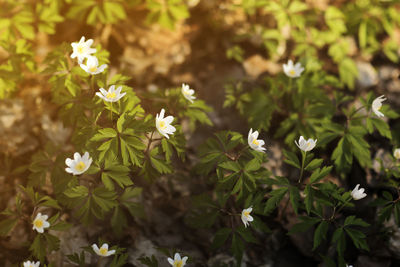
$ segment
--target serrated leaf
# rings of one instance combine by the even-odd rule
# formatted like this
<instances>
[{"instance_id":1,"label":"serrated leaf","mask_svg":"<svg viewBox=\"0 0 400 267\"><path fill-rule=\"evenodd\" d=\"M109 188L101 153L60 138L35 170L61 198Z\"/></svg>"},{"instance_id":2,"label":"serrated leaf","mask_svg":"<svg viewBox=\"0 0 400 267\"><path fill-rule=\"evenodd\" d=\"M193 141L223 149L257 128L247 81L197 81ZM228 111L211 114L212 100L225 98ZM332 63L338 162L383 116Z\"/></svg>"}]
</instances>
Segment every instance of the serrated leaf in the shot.
<instances>
[{"instance_id":1,"label":"serrated leaf","mask_svg":"<svg viewBox=\"0 0 400 267\"><path fill-rule=\"evenodd\" d=\"M326 239L326 235L329 225L329 224L327 221L323 220L318 226L315 231L314 234L314 239L313 250L315 250L320 244L323 239Z\"/></svg>"}]
</instances>

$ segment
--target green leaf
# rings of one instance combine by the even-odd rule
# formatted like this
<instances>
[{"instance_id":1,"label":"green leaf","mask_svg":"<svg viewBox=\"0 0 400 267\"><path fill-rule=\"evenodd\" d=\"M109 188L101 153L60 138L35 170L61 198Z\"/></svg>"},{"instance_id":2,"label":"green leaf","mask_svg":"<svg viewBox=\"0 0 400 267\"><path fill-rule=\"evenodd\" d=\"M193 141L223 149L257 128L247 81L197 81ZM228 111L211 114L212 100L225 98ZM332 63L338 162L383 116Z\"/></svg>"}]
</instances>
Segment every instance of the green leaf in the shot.
<instances>
[{"instance_id":1,"label":"green leaf","mask_svg":"<svg viewBox=\"0 0 400 267\"><path fill-rule=\"evenodd\" d=\"M344 58L343 60L339 62L339 73L341 81L347 85L350 89L354 89L354 82L355 80L358 76L358 70L356 65L352 59L348 58Z\"/></svg>"},{"instance_id":2,"label":"green leaf","mask_svg":"<svg viewBox=\"0 0 400 267\"><path fill-rule=\"evenodd\" d=\"M117 161L112 161L106 160L105 162L105 166L101 176L102 180L104 184L107 189L114 190L114 186L110 179L111 179L115 182L122 188L126 187L127 186L133 185L133 183L130 177L129 176L130 169L127 167L122 165Z\"/></svg>"},{"instance_id":3,"label":"green leaf","mask_svg":"<svg viewBox=\"0 0 400 267\"><path fill-rule=\"evenodd\" d=\"M298 214L298 210L300 198L300 193L298 188L294 186L290 186L289 188L290 198L291 204L296 214Z\"/></svg>"},{"instance_id":4,"label":"green leaf","mask_svg":"<svg viewBox=\"0 0 400 267\"><path fill-rule=\"evenodd\" d=\"M340 257L343 257L344 252L346 248L346 242L343 227L342 229L341 227L336 229L332 237L332 242L337 242L337 250Z\"/></svg>"},{"instance_id":5,"label":"green leaf","mask_svg":"<svg viewBox=\"0 0 400 267\"><path fill-rule=\"evenodd\" d=\"M250 228L247 228L243 225L239 226L241 227L236 228L236 233L239 233L242 238L247 242L258 244L259 243L257 239L253 236L250 230Z\"/></svg>"},{"instance_id":6,"label":"green leaf","mask_svg":"<svg viewBox=\"0 0 400 267\"><path fill-rule=\"evenodd\" d=\"M301 168L299 160L296 155L292 152L285 150L284 149L283 153L285 157L284 162L295 167L299 169Z\"/></svg>"},{"instance_id":7,"label":"green leaf","mask_svg":"<svg viewBox=\"0 0 400 267\"><path fill-rule=\"evenodd\" d=\"M369 250L366 240L365 241L366 237L361 231L353 229L347 227L345 228L344 228L346 233L349 235L352 240L354 245L359 249Z\"/></svg>"},{"instance_id":8,"label":"green leaf","mask_svg":"<svg viewBox=\"0 0 400 267\"><path fill-rule=\"evenodd\" d=\"M303 216L300 216L299 218L302 222L295 224L290 230L288 234L292 234L306 231L310 228L317 223L318 223L322 220L319 218Z\"/></svg>"},{"instance_id":9,"label":"green leaf","mask_svg":"<svg viewBox=\"0 0 400 267\"><path fill-rule=\"evenodd\" d=\"M117 133L114 129L110 128L105 128L103 129L99 129L98 133L93 136L90 140L95 142L97 141L101 141L107 139L116 137Z\"/></svg>"},{"instance_id":10,"label":"green leaf","mask_svg":"<svg viewBox=\"0 0 400 267\"><path fill-rule=\"evenodd\" d=\"M381 136L386 137L389 139L392 139L392 137L389 125L384 121L380 119L376 118L369 118L371 123L373 124L376 129L377 129Z\"/></svg>"},{"instance_id":11,"label":"green leaf","mask_svg":"<svg viewBox=\"0 0 400 267\"><path fill-rule=\"evenodd\" d=\"M0 236L7 236L15 226L17 224L18 220L18 218L7 218L9 219L5 219L1 221L0 222Z\"/></svg>"},{"instance_id":12,"label":"green leaf","mask_svg":"<svg viewBox=\"0 0 400 267\"><path fill-rule=\"evenodd\" d=\"M362 49L366 47L367 41L367 21L363 20L365 21L362 21L359 27L358 35L359 41L360 46Z\"/></svg>"},{"instance_id":13,"label":"green leaf","mask_svg":"<svg viewBox=\"0 0 400 267\"><path fill-rule=\"evenodd\" d=\"M307 214L310 214L311 210L313 206L313 189L311 185L312 184L307 184L304 191L305 197L304 203L306 208Z\"/></svg>"},{"instance_id":14,"label":"green leaf","mask_svg":"<svg viewBox=\"0 0 400 267\"><path fill-rule=\"evenodd\" d=\"M323 220L318 226L315 231L314 236L314 241L313 250L315 250L320 244L322 240L322 239L326 239L326 235L328 230L329 224L327 221Z\"/></svg>"},{"instance_id":15,"label":"green leaf","mask_svg":"<svg viewBox=\"0 0 400 267\"><path fill-rule=\"evenodd\" d=\"M240 265L242 258L245 246L244 242L243 242L238 234L234 233L233 236L232 240L232 244L231 248L233 255L234 255L237 262Z\"/></svg>"},{"instance_id":16,"label":"green leaf","mask_svg":"<svg viewBox=\"0 0 400 267\"><path fill-rule=\"evenodd\" d=\"M218 166L222 168L236 172L240 171L240 166L237 162L233 161L227 161L220 163Z\"/></svg>"},{"instance_id":17,"label":"green leaf","mask_svg":"<svg viewBox=\"0 0 400 267\"><path fill-rule=\"evenodd\" d=\"M363 221L363 220L352 215L353 216L348 216L345 221L344 224L344 226L352 225L356 225L364 227L368 227L369 225L369 224Z\"/></svg>"},{"instance_id":18,"label":"green leaf","mask_svg":"<svg viewBox=\"0 0 400 267\"><path fill-rule=\"evenodd\" d=\"M219 230L215 235L212 243L211 248L213 250L220 248L226 241L231 233L232 233L232 229L230 228L223 228Z\"/></svg>"},{"instance_id":19,"label":"green leaf","mask_svg":"<svg viewBox=\"0 0 400 267\"><path fill-rule=\"evenodd\" d=\"M244 169L246 172L257 171L261 166L261 161L260 163L259 159L255 158L253 159L246 164Z\"/></svg>"},{"instance_id":20,"label":"green leaf","mask_svg":"<svg viewBox=\"0 0 400 267\"><path fill-rule=\"evenodd\" d=\"M323 160L324 159L313 159L305 168L306 171L312 171L319 167L322 164Z\"/></svg>"},{"instance_id":21,"label":"green leaf","mask_svg":"<svg viewBox=\"0 0 400 267\"><path fill-rule=\"evenodd\" d=\"M267 200L264 210L264 213L267 214L273 211L286 194L288 190L287 186L282 188L279 188L274 190L270 192L271 197Z\"/></svg>"},{"instance_id":22,"label":"green leaf","mask_svg":"<svg viewBox=\"0 0 400 267\"><path fill-rule=\"evenodd\" d=\"M313 172L309 180L309 182L310 184L318 182L325 177L331 172L332 168L332 166L325 166L321 169L319 169L319 168Z\"/></svg>"},{"instance_id":23,"label":"green leaf","mask_svg":"<svg viewBox=\"0 0 400 267\"><path fill-rule=\"evenodd\" d=\"M32 250L32 254L41 261L43 261L46 254L46 243L45 236L42 234L37 234L29 249L31 252Z\"/></svg>"}]
</instances>

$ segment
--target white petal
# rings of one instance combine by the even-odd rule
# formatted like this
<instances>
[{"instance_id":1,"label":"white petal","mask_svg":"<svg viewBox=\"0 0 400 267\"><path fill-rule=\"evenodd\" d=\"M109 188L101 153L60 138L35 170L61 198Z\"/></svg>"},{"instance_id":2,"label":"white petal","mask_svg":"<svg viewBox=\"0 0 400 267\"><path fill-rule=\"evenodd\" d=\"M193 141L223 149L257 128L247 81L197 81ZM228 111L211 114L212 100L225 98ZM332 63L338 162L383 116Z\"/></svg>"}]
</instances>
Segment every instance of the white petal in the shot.
<instances>
[{"instance_id":1,"label":"white petal","mask_svg":"<svg viewBox=\"0 0 400 267\"><path fill-rule=\"evenodd\" d=\"M167 116L164 120L166 124L171 124L174 118L173 116Z\"/></svg>"},{"instance_id":2,"label":"white petal","mask_svg":"<svg viewBox=\"0 0 400 267\"><path fill-rule=\"evenodd\" d=\"M81 159L81 155L77 152L75 152L74 155L74 160L76 163L80 161Z\"/></svg>"},{"instance_id":3,"label":"white petal","mask_svg":"<svg viewBox=\"0 0 400 267\"><path fill-rule=\"evenodd\" d=\"M97 254L99 254L99 249L97 245L98 244L94 244L93 243L92 248L96 253Z\"/></svg>"},{"instance_id":4,"label":"white petal","mask_svg":"<svg viewBox=\"0 0 400 267\"><path fill-rule=\"evenodd\" d=\"M109 256L115 254L116 250L112 250L108 251L106 255Z\"/></svg>"},{"instance_id":5,"label":"white petal","mask_svg":"<svg viewBox=\"0 0 400 267\"><path fill-rule=\"evenodd\" d=\"M89 48L93 43L93 39L89 39L86 41L86 44Z\"/></svg>"},{"instance_id":6,"label":"white petal","mask_svg":"<svg viewBox=\"0 0 400 267\"><path fill-rule=\"evenodd\" d=\"M70 167L72 165L73 161L72 159L68 158L65 160L66 165Z\"/></svg>"},{"instance_id":7,"label":"white petal","mask_svg":"<svg viewBox=\"0 0 400 267\"><path fill-rule=\"evenodd\" d=\"M164 117L165 111L166 110L162 109L159 114L159 119L163 119Z\"/></svg>"},{"instance_id":8,"label":"white petal","mask_svg":"<svg viewBox=\"0 0 400 267\"><path fill-rule=\"evenodd\" d=\"M168 125L166 131L172 134L173 133L177 130L176 129L174 126L170 125Z\"/></svg>"},{"instance_id":9,"label":"white petal","mask_svg":"<svg viewBox=\"0 0 400 267\"><path fill-rule=\"evenodd\" d=\"M89 73L89 69L86 65L82 64L80 64L80 66L85 72Z\"/></svg>"},{"instance_id":10,"label":"white petal","mask_svg":"<svg viewBox=\"0 0 400 267\"><path fill-rule=\"evenodd\" d=\"M123 86L119 86L116 90L117 91L115 91L118 96L121 92L122 88L122 87Z\"/></svg>"},{"instance_id":11,"label":"white petal","mask_svg":"<svg viewBox=\"0 0 400 267\"><path fill-rule=\"evenodd\" d=\"M103 96L107 96L108 92L103 88L101 88L99 89L101 93Z\"/></svg>"},{"instance_id":12,"label":"white petal","mask_svg":"<svg viewBox=\"0 0 400 267\"><path fill-rule=\"evenodd\" d=\"M181 257L179 253L175 253L174 258L175 261L177 261L181 260Z\"/></svg>"}]
</instances>

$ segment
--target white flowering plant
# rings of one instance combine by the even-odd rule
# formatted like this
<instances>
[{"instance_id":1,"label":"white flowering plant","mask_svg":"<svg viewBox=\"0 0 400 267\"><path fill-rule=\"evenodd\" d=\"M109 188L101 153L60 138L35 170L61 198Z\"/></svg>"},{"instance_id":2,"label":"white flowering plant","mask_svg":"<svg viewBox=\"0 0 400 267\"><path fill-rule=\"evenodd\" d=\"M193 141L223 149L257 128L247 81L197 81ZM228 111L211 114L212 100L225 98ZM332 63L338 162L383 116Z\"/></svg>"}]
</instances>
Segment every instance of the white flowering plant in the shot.
<instances>
[{"instance_id":1,"label":"white flowering plant","mask_svg":"<svg viewBox=\"0 0 400 267\"><path fill-rule=\"evenodd\" d=\"M399 60L398 39L400 24L397 1L280 1L116 0L22 1L0 0L0 132L3 138L0 142L0 237L0 262L7 266L135 266L261 266L282 261L281 255L295 250L300 259L324 266L364 266L365 259L388 261L394 266L399 265L395 244L400 224L400 126L398 110L398 66L392 64Z\"/></svg>"}]
</instances>

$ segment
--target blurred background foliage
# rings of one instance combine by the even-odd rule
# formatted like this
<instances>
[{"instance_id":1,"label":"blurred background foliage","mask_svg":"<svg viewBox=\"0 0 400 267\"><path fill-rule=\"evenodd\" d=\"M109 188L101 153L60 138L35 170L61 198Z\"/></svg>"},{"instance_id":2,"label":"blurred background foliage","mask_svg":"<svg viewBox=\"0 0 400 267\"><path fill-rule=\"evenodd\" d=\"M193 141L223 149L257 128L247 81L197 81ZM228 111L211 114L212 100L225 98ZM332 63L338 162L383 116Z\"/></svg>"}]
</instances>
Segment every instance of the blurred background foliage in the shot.
<instances>
[{"instance_id":1,"label":"blurred background foliage","mask_svg":"<svg viewBox=\"0 0 400 267\"><path fill-rule=\"evenodd\" d=\"M1 151L0 176L2 185L0 234L8 239L0 244L5 250L0 259L18 262L32 255L58 267L64 255L46 256L59 249L68 238L52 233L33 236L30 231L29 217L40 207L52 210L51 221L55 231L64 231L72 227L106 222L101 230L112 229L106 236L120 246L130 247L130 239L138 239L144 231L153 243L177 248L192 243L201 248L205 261L218 251L231 251L238 265L250 258L255 266L261 265L259 242L266 242L272 255L284 246L274 250L272 239L293 244L310 266L323 261L328 266L358 260L369 253L383 261L400 253L393 240L383 252L376 247L389 239L400 223L399 167L391 151L400 145L398 113L399 101L397 65L400 53L400 5L398 1L368 0L346 1L312 0L86 0L0 0L0 73ZM94 39L98 60L109 65L106 72L92 78L70 59L70 43L78 41L81 36ZM299 166L295 141L301 135L318 139L318 150L307 158L306 170L311 182L304 187L296 184ZM64 162L75 150L89 150L95 159L86 182L64 172ZM177 133L170 140L153 138L154 116L164 106L176 119ZM93 88L121 85L128 96L117 106L106 106L98 99L93 100ZM374 200L355 211L347 190L357 183L368 183L368 193ZM266 140L268 157L247 148L246 135L249 128L257 129ZM298 79L290 79L282 73L282 66L289 58L305 66L305 71ZM370 117L372 100L382 93L389 99L382 108L385 120ZM251 204L254 208L254 230L244 228L236 214ZM191 106L181 97L179 87L182 82L190 83L199 97ZM157 229L166 224L173 234L184 236L180 243L157 240ZM69 261L82 266L88 261L82 253L70 253ZM289 243L285 233L295 234L311 229L311 241L303 235L298 242L294 236ZM112 266L123 266L128 259L124 251L113 259ZM142 257L140 263L157 267L157 259ZM97 232L79 240L89 242L101 234ZM140 221L155 216L151 224ZM358 118L359 107L365 107Z\"/></svg>"}]
</instances>

